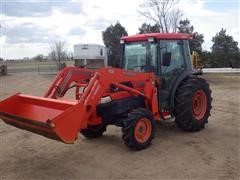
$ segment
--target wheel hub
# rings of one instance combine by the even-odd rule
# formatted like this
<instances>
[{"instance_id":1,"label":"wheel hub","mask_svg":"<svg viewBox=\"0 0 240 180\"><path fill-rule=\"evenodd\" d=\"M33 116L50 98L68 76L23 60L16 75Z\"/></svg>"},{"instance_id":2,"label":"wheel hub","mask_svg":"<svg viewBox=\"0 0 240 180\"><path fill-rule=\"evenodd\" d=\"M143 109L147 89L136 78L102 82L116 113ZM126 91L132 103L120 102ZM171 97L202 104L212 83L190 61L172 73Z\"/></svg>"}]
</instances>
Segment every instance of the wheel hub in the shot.
<instances>
[{"instance_id":1,"label":"wheel hub","mask_svg":"<svg viewBox=\"0 0 240 180\"><path fill-rule=\"evenodd\" d=\"M149 138L151 134L151 124L148 119L144 118L141 118L136 124L134 131L134 133L135 137L138 142L142 143L146 142Z\"/></svg>"},{"instance_id":2,"label":"wheel hub","mask_svg":"<svg viewBox=\"0 0 240 180\"><path fill-rule=\"evenodd\" d=\"M207 98L205 92L202 90L197 90L193 96L192 101L192 112L195 119L200 120L203 118L206 112L207 108Z\"/></svg>"}]
</instances>

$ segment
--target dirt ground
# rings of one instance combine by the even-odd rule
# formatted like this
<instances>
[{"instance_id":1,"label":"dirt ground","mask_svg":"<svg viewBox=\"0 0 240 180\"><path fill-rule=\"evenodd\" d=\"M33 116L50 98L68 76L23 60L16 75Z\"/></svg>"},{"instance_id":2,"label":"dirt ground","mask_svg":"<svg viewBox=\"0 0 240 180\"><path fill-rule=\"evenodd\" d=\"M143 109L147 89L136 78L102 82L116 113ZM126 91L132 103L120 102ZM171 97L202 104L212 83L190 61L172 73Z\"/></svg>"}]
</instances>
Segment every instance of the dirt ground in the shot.
<instances>
[{"instance_id":1,"label":"dirt ground","mask_svg":"<svg viewBox=\"0 0 240 180\"><path fill-rule=\"evenodd\" d=\"M80 136L73 146L47 139L41 136L9 126L0 121L0 180L9 180L18 179L22 180L35 179L124 179L232 179L240 179L240 156L239 152L240 146L240 112L240 74L236 75L218 74L210 74L204 76L210 83L211 88L213 92L213 106L209 122L204 130L196 133L188 133L184 132L177 127L173 120L169 120L158 124L156 136L152 144L148 149L136 152L132 151L125 147L121 139L121 129L110 125L103 137L91 141ZM42 96L54 77L49 75L19 75L15 74L4 77L0 77L0 100L1 100L17 92L17 91L34 95Z\"/></svg>"}]
</instances>

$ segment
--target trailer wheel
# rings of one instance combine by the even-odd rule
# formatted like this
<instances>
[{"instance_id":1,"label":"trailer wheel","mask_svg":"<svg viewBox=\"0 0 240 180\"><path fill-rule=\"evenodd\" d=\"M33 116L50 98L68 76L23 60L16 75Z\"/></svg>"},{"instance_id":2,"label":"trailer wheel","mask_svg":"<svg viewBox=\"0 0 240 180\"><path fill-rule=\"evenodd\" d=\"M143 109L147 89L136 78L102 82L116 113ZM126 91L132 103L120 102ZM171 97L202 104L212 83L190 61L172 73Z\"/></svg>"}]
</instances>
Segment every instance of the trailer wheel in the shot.
<instances>
[{"instance_id":1,"label":"trailer wheel","mask_svg":"<svg viewBox=\"0 0 240 180\"><path fill-rule=\"evenodd\" d=\"M175 120L178 126L182 129L186 131L198 131L204 128L206 123L208 122L208 118L210 115L210 111L212 107L211 104L212 101L211 92L209 85L204 79L196 77L189 77L181 83L179 87L176 92L175 99L175 107L174 111L175 115Z\"/></svg>"},{"instance_id":2,"label":"trailer wheel","mask_svg":"<svg viewBox=\"0 0 240 180\"><path fill-rule=\"evenodd\" d=\"M103 132L107 131L106 130L106 125L102 125L102 124L100 125L94 125L96 126L89 125L87 129L82 129L80 132L84 137L89 138L95 138L99 137L103 135Z\"/></svg>"},{"instance_id":3,"label":"trailer wheel","mask_svg":"<svg viewBox=\"0 0 240 180\"><path fill-rule=\"evenodd\" d=\"M147 110L143 108L138 108L129 113L127 118L123 121L122 134L123 132L122 138L126 146L133 150L140 150L148 147L151 143L155 133L155 121L153 118L152 114Z\"/></svg>"}]
</instances>

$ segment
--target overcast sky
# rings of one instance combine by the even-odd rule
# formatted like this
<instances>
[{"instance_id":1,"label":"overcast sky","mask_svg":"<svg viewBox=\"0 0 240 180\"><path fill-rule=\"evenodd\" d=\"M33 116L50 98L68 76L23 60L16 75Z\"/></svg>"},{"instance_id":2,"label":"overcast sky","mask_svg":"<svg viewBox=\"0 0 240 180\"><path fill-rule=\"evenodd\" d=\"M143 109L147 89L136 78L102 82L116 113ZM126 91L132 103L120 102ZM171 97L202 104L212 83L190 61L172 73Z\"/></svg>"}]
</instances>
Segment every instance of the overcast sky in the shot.
<instances>
[{"instance_id":1,"label":"overcast sky","mask_svg":"<svg viewBox=\"0 0 240 180\"><path fill-rule=\"evenodd\" d=\"M142 4L143 0L54 0L24 0L1 0L1 34L0 41L1 49L0 56L4 58L15 58L32 57L38 54L42 54L47 55L49 51L49 43L53 42L57 40L62 40L66 41L66 46L71 52L74 44L81 43L92 43L103 44L101 32L107 28L110 24L114 24L118 20L126 29L129 35L136 34L142 23L147 22L152 23L138 14L139 5ZM204 41L203 48L209 51L212 44L211 39L222 28L226 28L228 34L233 36L235 41L240 41L239 28L239 13L240 9L239 0L180 0L178 5L184 14L183 18L188 18L191 22L197 32L204 34Z\"/></svg>"}]
</instances>

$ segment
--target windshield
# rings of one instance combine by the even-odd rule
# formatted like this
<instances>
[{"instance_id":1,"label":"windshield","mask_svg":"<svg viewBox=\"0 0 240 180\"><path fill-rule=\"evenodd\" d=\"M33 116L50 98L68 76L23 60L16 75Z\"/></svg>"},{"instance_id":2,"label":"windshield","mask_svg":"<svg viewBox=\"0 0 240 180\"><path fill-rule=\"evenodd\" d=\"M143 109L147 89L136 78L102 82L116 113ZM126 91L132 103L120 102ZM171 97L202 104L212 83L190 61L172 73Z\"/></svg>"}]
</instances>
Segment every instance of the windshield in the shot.
<instances>
[{"instance_id":1,"label":"windshield","mask_svg":"<svg viewBox=\"0 0 240 180\"><path fill-rule=\"evenodd\" d=\"M129 70L131 70L143 72L154 72L156 68L156 44L154 44L147 42L133 42L135 43L131 43L125 44L125 46L123 60L123 65L124 69Z\"/></svg>"}]
</instances>

